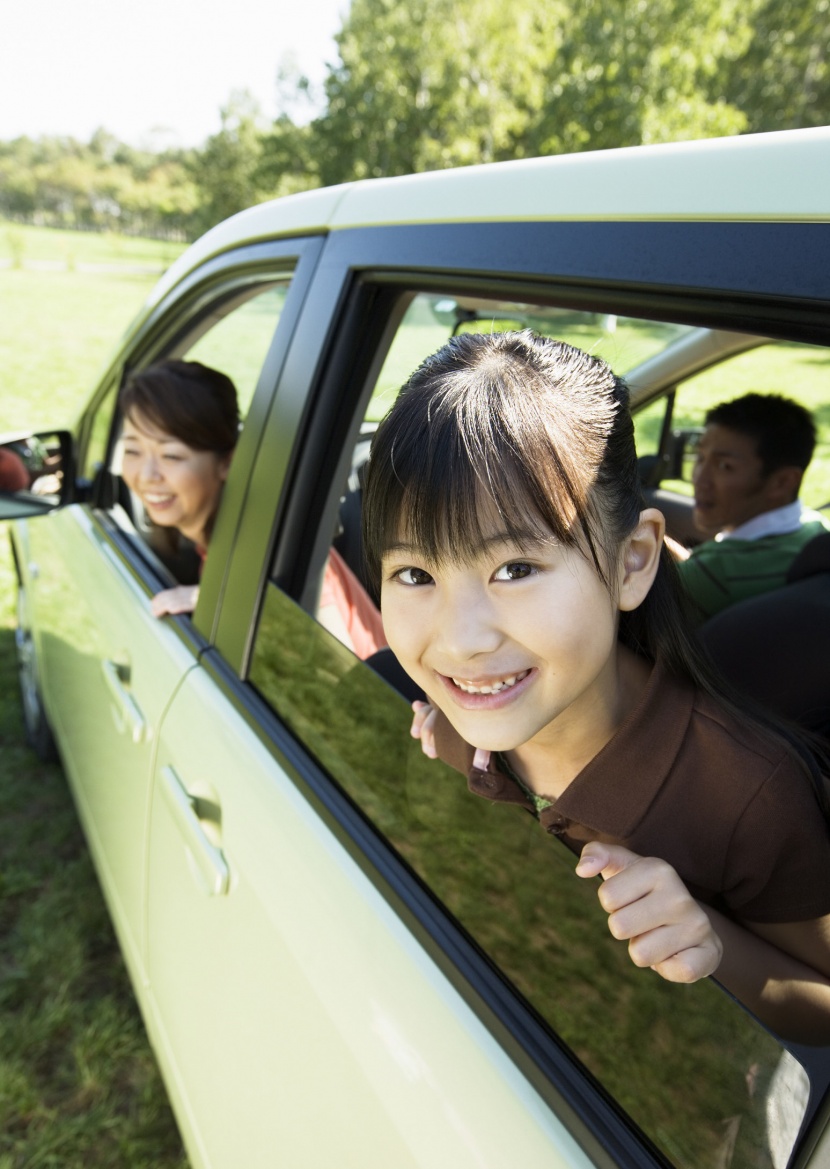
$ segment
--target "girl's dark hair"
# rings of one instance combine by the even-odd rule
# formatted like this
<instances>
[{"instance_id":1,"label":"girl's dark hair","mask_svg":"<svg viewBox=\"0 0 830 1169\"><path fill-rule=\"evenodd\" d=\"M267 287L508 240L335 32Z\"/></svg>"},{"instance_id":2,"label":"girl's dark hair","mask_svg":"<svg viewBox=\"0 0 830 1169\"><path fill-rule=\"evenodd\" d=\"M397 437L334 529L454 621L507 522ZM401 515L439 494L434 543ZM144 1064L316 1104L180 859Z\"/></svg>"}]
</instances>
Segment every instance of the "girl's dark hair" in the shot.
<instances>
[{"instance_id":1,"label":"girl's dark hair","mask_svg":"<svg viewBox=\"0 0 830 1169\"><path fill-rule=\"evenodd\" d=\"M643 504L627 387L605 362L563 342L525 332L462 334L453 338L413 373L374 436L363 502L364 544L370 577L378 584L383 553L404 537L436 564L452 557L472 560L484 543L483 519L494 510L506 535L518 545L541 538L582 549L610 590L623 542L637 527ZM654 584L638 609L620 614L619 638L623 644L715 697L742 721L756 721L716 672L692 632L692 615L672 556L664 546ZM809 763L809 753L794 734L781 727L780 735Z\"/></svg>"},{"instance_id":2,"label":"girl's dark hair","mask_svg":"<svg viewBox=\"0 0 830 1169\"><path fill-rule=\"evenodd\" d=\"M168 360L131 374L121 392L120 405L124 416L140 413L163 432L173 436L195 450L228 454L235 448L239 430L239 413L236 389L231 379L223 373L197 362Z\"/></svg>"}]
</instances>

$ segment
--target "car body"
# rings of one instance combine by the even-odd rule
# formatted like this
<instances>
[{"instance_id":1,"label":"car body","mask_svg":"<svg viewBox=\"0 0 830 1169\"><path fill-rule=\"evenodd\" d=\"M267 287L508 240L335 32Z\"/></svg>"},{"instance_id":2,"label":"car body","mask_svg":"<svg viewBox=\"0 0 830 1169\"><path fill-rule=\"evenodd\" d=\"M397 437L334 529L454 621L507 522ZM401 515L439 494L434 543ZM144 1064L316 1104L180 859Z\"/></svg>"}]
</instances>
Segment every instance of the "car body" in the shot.
<instances>
[{"instance_id":1,"label":"car body","mask_svg":"<svg viewBox=\"0 0 830 1169\"><path fill-rule=\"evenodd\" d=\"M711 981L680 989L634 968L608 933L593 887L573 876L574 858L526 817L504 815L467 795L462 779L423 757L408 735L408 703L315 620L323 568L333 541L359 573L356 525L366 438L408 372L454 330L516 321L586 344L631 376L635 405L664 400L678 380L765 340L830 345L830 130L797 132L503 164L363 183L294 196L238 214L193 245L166 273L110 365L73 433L40 437L64 476L49 495L5 499L19 581L19 652L29 738L44 753L55 738L192 1165L201 1169L439 1167L443 1168L830 1165L826 1053L782 1045ZM128 372L169 356L200 360L229 372L240 390L245 417L192 616L155 620L148 601L179 572L154 547L118 474L118 392Z\"/></svg>"}]
</instances>

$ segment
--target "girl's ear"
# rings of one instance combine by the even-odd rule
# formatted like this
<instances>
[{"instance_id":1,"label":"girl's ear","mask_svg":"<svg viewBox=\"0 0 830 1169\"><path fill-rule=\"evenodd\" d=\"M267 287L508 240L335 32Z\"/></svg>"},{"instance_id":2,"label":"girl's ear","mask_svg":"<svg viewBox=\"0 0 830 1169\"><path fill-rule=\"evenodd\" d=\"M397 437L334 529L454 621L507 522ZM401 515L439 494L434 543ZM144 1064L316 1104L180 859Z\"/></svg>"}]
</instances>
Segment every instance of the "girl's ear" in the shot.
<instances>
[{"instance_id":1,"label":"girl's ear","mask_svg":"<svg viewBox=\"0 0 830 1169\"><path fill-rule=\"evenodd\" d=\"M618 608L623 611L632 611L642 603L652 585L658 569L665 531L665 521L662 513L655 509L650 508L641 512L638 526L625 542L620 568Z\"/></svg>"}]
</instances>

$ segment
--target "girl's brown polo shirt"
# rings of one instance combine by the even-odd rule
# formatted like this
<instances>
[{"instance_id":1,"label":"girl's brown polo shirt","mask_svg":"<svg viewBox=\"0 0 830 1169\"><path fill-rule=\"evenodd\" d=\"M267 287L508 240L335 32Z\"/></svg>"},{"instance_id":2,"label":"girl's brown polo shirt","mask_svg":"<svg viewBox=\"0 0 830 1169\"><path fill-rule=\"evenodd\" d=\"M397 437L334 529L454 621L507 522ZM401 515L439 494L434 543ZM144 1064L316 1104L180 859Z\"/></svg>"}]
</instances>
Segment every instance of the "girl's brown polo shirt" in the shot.
<instances>
[{"instance_id":1,"label":"girl's brown polo shirt","mask_svg":"<svg viewBox=\"0 0 830 1169\"><path fill-rule=\"evenodd\" d=\"M806 772L786 748L745 727L710 698L656 665L640 703L607 744L551 805L537 814L541 825L578 853L586 842L595 840L622 845L638 855L661 857L674 867L694 896L741 919L767 923L808 920L830 913L830 833ZM491 756L487 771L472 766L473 752L439 711L436 727L438 756L467 775L470 791L487 799L516 804L536 814L531 799Z\"/></svg>"}]
</instances>

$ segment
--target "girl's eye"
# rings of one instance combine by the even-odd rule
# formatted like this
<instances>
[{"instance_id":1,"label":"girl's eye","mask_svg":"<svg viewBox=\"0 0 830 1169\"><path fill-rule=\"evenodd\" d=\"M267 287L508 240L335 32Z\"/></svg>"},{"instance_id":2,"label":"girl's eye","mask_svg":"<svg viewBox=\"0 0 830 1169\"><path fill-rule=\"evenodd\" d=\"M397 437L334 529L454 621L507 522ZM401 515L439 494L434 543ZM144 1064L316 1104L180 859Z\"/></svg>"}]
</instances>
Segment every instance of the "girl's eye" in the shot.
<instances>
[{"instance_id":1,"label":"girl's eye","mask_svg":"<svg viewBox=\"0 0 830 1169\"><path fill-rule=\"evenodd\" d=\"M401 584L412 586L418 586L427 585L433 583L433 578L424 570L414 567L410 567L399 570L394 576Z\"/></svg>"},{"instance_id":2,"label":"girl's eye","mask_svg":"<svg viewBox=\"0 0 830 1169\"><path fill-rule=\"evenodd\" d=\"M502 566L494 573L494 580L501 581L512 581L522 579L532 575L535 571L534 567L529 563L521 561L513 561Z\"/></svg>"}]
</instances>

